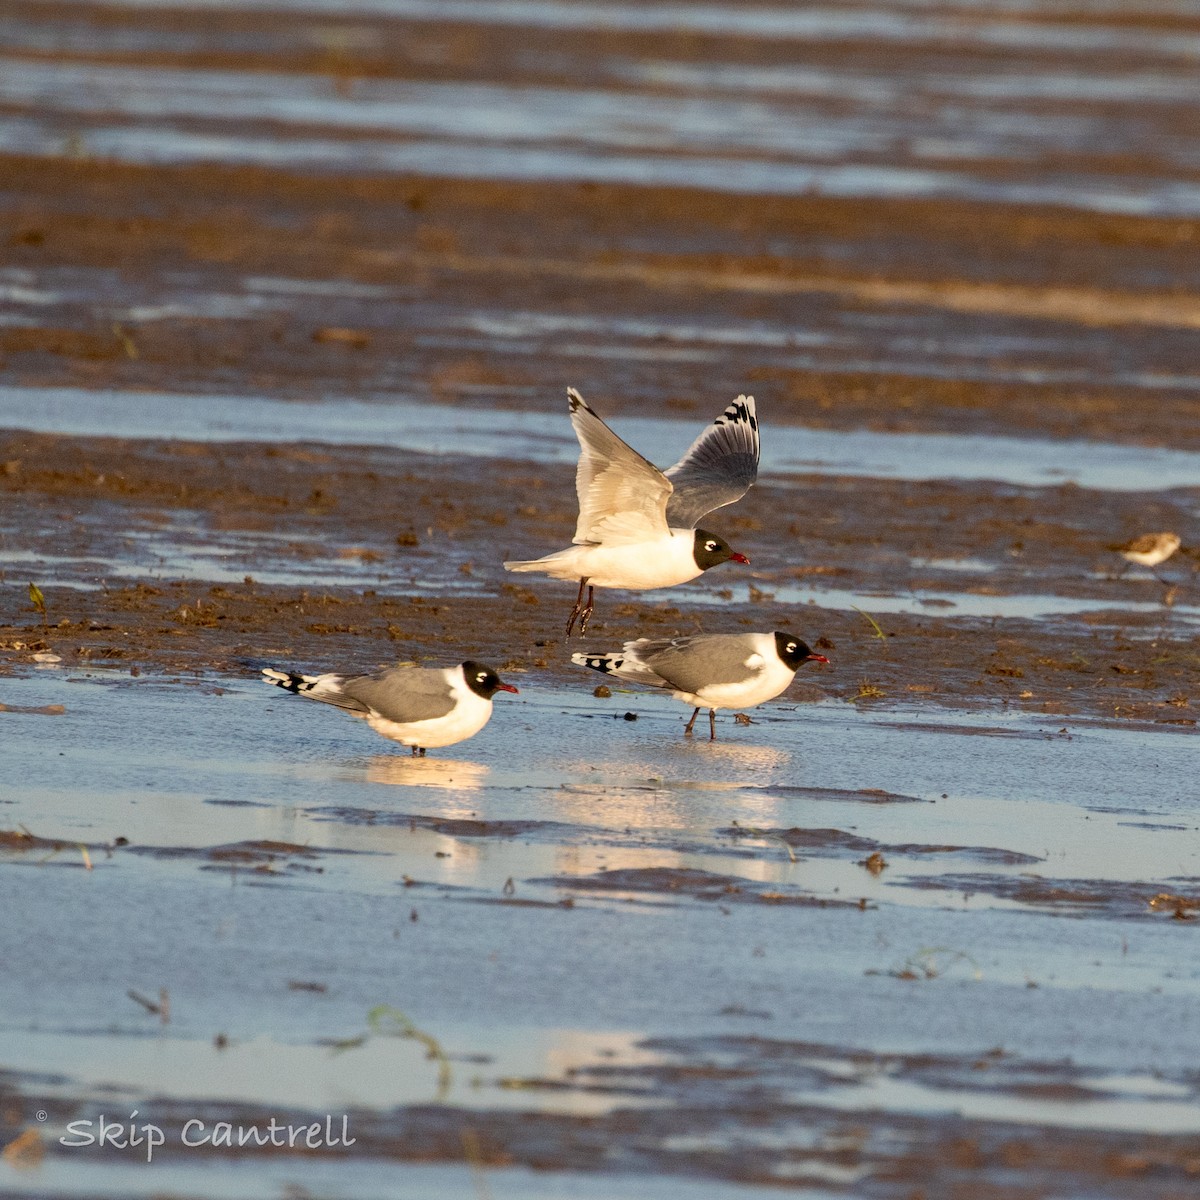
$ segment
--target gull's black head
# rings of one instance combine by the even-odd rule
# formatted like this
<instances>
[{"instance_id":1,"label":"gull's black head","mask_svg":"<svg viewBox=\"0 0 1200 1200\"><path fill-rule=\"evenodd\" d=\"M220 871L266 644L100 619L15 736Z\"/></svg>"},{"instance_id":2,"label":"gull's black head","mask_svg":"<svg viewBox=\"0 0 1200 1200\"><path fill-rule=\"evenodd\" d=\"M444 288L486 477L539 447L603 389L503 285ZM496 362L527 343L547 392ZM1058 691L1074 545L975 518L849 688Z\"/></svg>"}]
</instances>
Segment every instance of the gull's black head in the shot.
<instances>
[{"instance_id":1,"label":"gull's black head","mask_svg":"<svg viewBox=\"0 0 1200 1200\"><path fill-rule=\"evenodd\" d=\"M703 571L725 562L732 561L749 565L749 558L732 550L728 544L720 536L697 528L694 532L693 556L698 567Z\"/></svg>"},{"instance_id":2,"label":"gull's black head","mask_svg":"<svg viewBox=\"0 0 1200 1200\"><path fill-rule=\"evenodd\" d=\"M502 682L496 671L490 667L473 661L466 661L460 665L465 681L472 691L484 699L491 699L498 690L517 694L519 688Z\"/></svg>"},{"instance_id":3,"label":"gull's black head","mask_svg":"<svg viewBox=\"0 0 1200 1200\"><path fill-rule=\"evenodd\" d=\"M802 664L809 661L824 663L829 661L825 656L816 653L803 641L791 635L777 631L774 634L778 656L786 667L794 671L799 669Z\"/></svg>"}]
</instances>

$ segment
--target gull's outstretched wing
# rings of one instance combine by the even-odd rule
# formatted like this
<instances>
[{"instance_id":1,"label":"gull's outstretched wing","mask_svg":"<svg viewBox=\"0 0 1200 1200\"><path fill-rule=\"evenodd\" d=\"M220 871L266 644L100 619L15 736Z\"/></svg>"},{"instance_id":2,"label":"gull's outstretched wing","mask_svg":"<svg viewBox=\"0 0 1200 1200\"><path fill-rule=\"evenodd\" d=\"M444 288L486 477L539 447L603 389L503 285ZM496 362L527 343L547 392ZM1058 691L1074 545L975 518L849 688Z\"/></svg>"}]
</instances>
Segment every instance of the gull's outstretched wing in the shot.
<instances>
[{"instance_id":1,"label":"gull's outstretched wing","mask_svg":"<svg viewBox=\"0 0 1200 1200\"><path fill-rule=\"evenodd\" d=\"M576 389L568 389L571 419L581 447L576 482L580 510L574 542L617 544L654 540L667 535L666 507L673 485L661 471L621 440L584 401Z\"/></svg>"},{"instance_id":2,"label":"gull's outstretched wing","mask_svg":"<svg viewBox=\"0 0 1200 1200\"><path fill-rule=\"evenodd\" d=\"M695 441L681 460L664 473L675 487L668 501L666 514L669 527L694 528L707 513L740 499L756 481L760 454L759 430L753 397L742 395L737 398Z\"/></svg>"}]
</instances>

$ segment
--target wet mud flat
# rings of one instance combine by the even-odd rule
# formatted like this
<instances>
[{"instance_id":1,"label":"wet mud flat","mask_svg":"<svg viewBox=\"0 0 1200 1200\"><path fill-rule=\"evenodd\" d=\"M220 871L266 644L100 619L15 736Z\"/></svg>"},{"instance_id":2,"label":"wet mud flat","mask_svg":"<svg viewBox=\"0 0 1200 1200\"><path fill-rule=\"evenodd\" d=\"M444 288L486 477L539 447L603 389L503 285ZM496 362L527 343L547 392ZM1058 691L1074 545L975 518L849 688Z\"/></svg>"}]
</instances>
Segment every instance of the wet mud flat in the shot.
<instances>
[{"instance_id":1,"label":"wet mud flat","mask_svg":"<svg viewBox=\"0 0 1200 1200\"><path fill-rule=\"evenodd\" d=\"M595 184L317 176L221 164L148 167L104 161L78 163L2 155L0 200L10 231L2 278L14 310L0 330L0 351L11 381L113 388L259 393L296 398L385 394L556 411L568 380L606 411L665 412L710 419L704 395L769 394L772 419L822 428L869 428L1114 439L1196 449L1193 349L1199 315L1189 274L1195 219L1084 214L1061 209L971 205L950 199L763 198L738 203L711 191Z\"/></svg>"},{"instance_id":2,"label":"wet mud flat","mask_svg":"<svg viewBox=\"0 0 1200 1200\"><path fill-rule=\"evenodd\" d=\"M748 7L445 3L61 4L13 0L0 27L0 1194L24 1196L696 1197L1188 1197L1200 1181L1196 934L1200 925L1195 558L1125 572L1111 545L1162 528L1200 545L1197 13L1014 5ZM575 517L568 384L663 466L738 392L757 395L765 453L760 486L710 523L753 560L661 595L603 594L586 643L602 649L643 634L786 628L830 656L744 726L722 713L716 743L680 736L688 711L665 695L596 687L561 637L572 589L499 568L567 544ZM256 669L455 661L471 654L520 684L476 739L416 762L354 721L266 687ZM125 1145L60 1141L103 1120L125 1125Z\"/></svg>"},{"instance_id":3,"label":"wet mud flat","mask_svg":"<svg viewBox=\"0 0 1200 1200\"><path fill-rule=\"evenodd\" d=\"M572 470L501 458L456 460L370 448L74 438L6 432L0 436L4 511L0 523L0 632L8 671L50 652L67 664L97 662L139 671L231 671L262 659L319 668L475 657L538 681L595 685L573 665L562 631L573 596L569 585L504 573L499 563L569 543L575 517ZM801 675L790 695L879 705L920 698L932 704L1122 718L1194 727L1195 630L1200 614L1200 576L1185 555L1153 573L1124 566L1107 539L1149 519L1166 528L1190 527L1197 489L1125 493L1075 487L1025 488L964 481L902 481L806 475L762 482L737 508L712 519L752 561L750 569L728 565L663 597L603 592L585 645L604 646L651 633L788 628L830 652L833 668ZM44 620L29 601L26 580L37 582L47 606Z\"/></svg>"}]
</instances>

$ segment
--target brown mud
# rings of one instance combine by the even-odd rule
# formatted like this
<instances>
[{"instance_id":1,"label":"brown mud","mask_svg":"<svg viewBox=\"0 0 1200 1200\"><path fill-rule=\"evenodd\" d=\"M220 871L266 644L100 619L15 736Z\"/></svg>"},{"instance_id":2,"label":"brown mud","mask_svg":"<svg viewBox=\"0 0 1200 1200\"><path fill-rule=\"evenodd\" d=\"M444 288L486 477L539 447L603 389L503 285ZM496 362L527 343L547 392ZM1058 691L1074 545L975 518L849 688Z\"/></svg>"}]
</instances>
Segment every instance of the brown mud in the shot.
<instances>
[{"instance_id":1,"label":"brown mud","mask_svg":"<svg viewBox=\"0 0 1200 1200\"><path fill-rule=\"evenodd\" d=\"M1196 604L1200 578L1182 556L1167 567L1180 584L1172 590L1152 579L1118 581L1107 538L1142 521L1169 529L1188 525L1189 491L1155 495L957 483L804 477L800 487L761 484L736 508L711 519L753 561L750 569L727 565L661 599L601 592L588 638L567 644L561 631L573 597L569 586L505 574L499 563L568 544L575 517L571 470L496 459L470 462L470 488L438 458L347 447L228 445L74 438L0 432L1 483L8 543L80 560L75 587L40 576L46 619L29 603L21 568L7 568L0 598L0 644L10 671L40 652L58 653L65 663L101 662L138 671L242 672L251 659L326 669L367 668L395 660L456 661L471 657L556 682L588 683L569 661L570 649L654 634L788 627L829 653L832 668L802 673L789 695L801 700L826 696L873 705L916 701L947 705L1008 705L1027 711L1194 724L1197 654L1191 629L1171 623L1171 601ZM245 581L217 584L167 577L147 566L140 581L106 577L102 562L127 555L129 525L162 526L183 512L199 549L241 532L276 540L244 558ZM868 621L872 596L940 588L990 595L1031 592L1114 601L1112 610L1041 620L878 614L881 639ZM379 574L372 587L265 585L254 580L256 566L301 567L317 552ZM857 594L863 612L805 604L777 602L775 588L832 582ZM995 568L966 586L920 559L983 559ZM1131 586L1150 611L1122 611ZM725 588L748 583L752 599L736 602Z\"/></svg>"},{"instance_id":2,"label":"brown mud","mask_svg":"<svg viewBox=\"0 0 1200 1200\"><path fill-rule=\"evenodd\" d=\"M1188 265L1197 222L935 201L756 197L751 207L696 190L608 185L318 177L223 166L159 168L0 157L9 265L38 273L85 267L135 281L186 273L193 288L227 292L248 276L274 276L384 287L411 286L445 310L505 308L516 291L522 308L570 314L655 311L823 325L830 311L909 311L936 326L949 316L1100 330L1131 340L1158 371L1189 368L1200 311ZM43 312L36 327L0 329L0 364L13 382L179 390L245 388L305 399L322 393L361 394L401 384L447 402L469 401L483 392L492 405L515 393L556 414L568 382L613 411L663 406L709 419L710 398L750 390L770 399L769 419L823 427L1081 437L1200 449L1194 394L1149 384L1132 405L1118 388L1096 384L965 379L860 369L834 359L823 370L755 364L733 354L707 368L703 400L636 361L573 364L569 381L559 361L536 350L492 356L440 342L423 305L401 305L387 326L344 328L331 302L302 298L287 314L107 322L68 306Z\"/></svg>"}]
</instances>

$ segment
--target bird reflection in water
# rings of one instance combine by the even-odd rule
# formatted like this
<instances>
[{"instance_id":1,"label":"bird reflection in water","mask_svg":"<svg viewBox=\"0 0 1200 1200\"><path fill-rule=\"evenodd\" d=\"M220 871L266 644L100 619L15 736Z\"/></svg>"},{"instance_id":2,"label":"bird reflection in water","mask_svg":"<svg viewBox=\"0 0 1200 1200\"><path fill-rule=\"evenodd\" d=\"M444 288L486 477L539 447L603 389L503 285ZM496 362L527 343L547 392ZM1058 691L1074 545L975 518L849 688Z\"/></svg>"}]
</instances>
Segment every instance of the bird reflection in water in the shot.
<instances>
[{"instance_id":1,"label":"bird reflection in water","mask_svg":"<svg viewBox=\"0 0 1200 1200\"><path fill-rule=\"evenodd\" d=\"M591 826L602 820L606 825L700 830L708 827L713 800L698 801L699 795L710 796L714 793L739 794L738 805L759 809L758 795L772 786L791 781L792 752L769 746L706 741L695 743L681 739L677 742L655 741L656 764L643 760L574 761L563 764L563 779L556 794L555 809L558 820L572 819ZM716 762L720 762L719 778L704 778L708 771L692 770Z\"/></svg>"},{"instance_id":2,"label":"bird reflection in water","mask_svg":"<svg viewBox=\"0 0 1200 1200\"><path fill-rule=\"evenodd\" d=\"M382 754L367 760L365 777L368 782L402 786L430 787L453 791L474 791L482 787L490 773L490 767L478 762L440 758L407 758L395 755Z\"/></svg>"}]
</instances>

